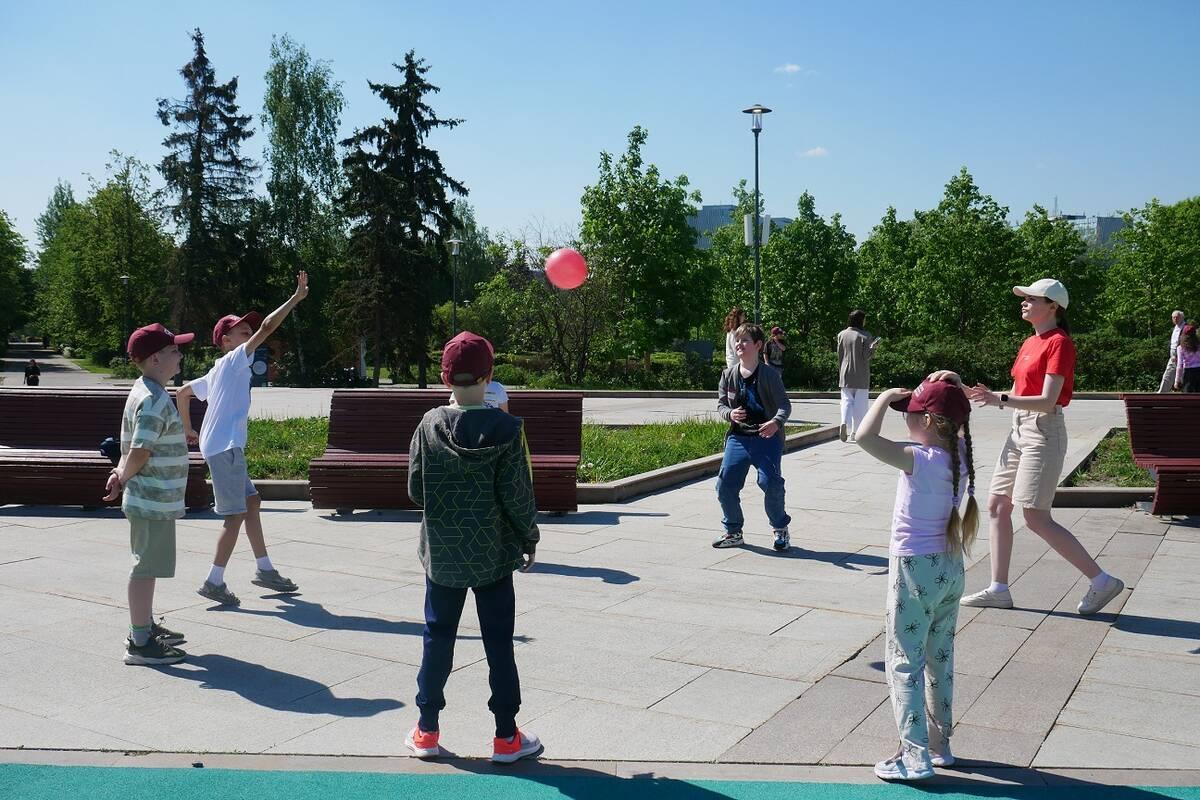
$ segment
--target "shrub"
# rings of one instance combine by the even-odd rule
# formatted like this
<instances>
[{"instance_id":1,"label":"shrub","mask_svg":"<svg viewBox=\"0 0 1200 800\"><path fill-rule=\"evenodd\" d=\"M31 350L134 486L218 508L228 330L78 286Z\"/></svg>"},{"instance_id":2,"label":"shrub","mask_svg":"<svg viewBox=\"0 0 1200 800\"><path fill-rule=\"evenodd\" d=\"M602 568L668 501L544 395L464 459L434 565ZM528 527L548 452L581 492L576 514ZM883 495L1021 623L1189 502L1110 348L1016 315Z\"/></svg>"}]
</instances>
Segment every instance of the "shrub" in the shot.
<instances>
[{"instance_id":1,"label":"shrub","mask_svg":"<svg viewBox=\"0 0 1200 800\"><path fill-rule=\"evenodd\" d=\"M141 376L141 372L133 362L123 357L112 357L109 363L109 367L112 377L120 379L135 379Z\"/></svg>"}]
</instances>

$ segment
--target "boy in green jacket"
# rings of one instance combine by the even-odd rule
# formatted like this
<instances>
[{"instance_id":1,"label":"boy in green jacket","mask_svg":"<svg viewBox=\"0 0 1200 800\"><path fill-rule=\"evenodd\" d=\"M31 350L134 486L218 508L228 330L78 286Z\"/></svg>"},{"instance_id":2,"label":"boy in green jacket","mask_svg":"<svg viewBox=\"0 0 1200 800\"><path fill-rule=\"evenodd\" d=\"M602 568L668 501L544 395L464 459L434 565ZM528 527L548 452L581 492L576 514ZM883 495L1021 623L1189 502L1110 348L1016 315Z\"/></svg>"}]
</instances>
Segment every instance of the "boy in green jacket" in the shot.
<instances>
[{"instance_id":1,"label":"boy in green jacket","mask_svg":"<svg viewBox=\"0 0 1200 800\"><path fill-rule=\"evenodd\" d=\"M513 646L515 619L514 570L529 571L539 537L529 455L521 421L498 409L484 406L484 394L493 371L493 346L484 338L465 330L444 345L441 379L453 392L457 406L438 407L427 412L414 434L410 448L408 492L413 501L424 509L417 552L426 571L424 647L416 700L421 717L404 742L420 759L440 756L438 716L445 705L444 688L451 671L457 631L468 588L474 592L492 691L489 707L496 722L492 761L507 764L542 752L538 738L518 730L515 720L521 700Z\"/></svg>"}]
</instances>

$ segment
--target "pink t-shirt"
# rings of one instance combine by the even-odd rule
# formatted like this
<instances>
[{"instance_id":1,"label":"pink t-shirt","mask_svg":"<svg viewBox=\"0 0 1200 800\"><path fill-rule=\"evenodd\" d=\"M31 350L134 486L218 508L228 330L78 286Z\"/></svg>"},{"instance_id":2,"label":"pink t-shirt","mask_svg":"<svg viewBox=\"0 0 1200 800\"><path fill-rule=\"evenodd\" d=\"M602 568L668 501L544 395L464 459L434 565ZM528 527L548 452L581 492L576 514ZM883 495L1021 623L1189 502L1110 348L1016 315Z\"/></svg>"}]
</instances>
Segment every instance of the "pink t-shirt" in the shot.
<instances>
[{"instance_id":1,"label":"pink t-shirt","mask_svg":"<svg viewBox=\"0 0 1200 800\"><path fill-rule=\"evenodd\" d=\"M947 551L946 529L951 513L958 501L953 496L949 452L939 447L913 444L911 448L914 462L912 473L901 473L897 487L889 552L897 557L943 553ZM965 491L967 479L965 465L960 463L962 474L960 481L960 494Z\"/></svg>"}]
</instances>

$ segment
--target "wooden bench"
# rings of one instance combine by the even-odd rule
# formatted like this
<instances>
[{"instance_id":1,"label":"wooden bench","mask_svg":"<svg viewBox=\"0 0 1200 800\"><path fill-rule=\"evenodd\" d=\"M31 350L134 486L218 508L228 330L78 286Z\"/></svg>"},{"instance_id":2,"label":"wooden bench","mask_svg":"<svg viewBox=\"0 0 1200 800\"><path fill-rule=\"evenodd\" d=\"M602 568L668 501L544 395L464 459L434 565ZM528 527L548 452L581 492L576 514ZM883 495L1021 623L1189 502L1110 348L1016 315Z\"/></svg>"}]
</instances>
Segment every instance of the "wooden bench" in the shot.
<instances>
[{"instance_id":1,"label":"wooden bench","mask_svg":"<svg viewBox=\"0 0 1200 800\"><path fill-rule=\"evenodd\" d=\"M1200 394L1125 393L1120 395L1125 404L1131 447L1135 463L1142 467L1153 470L1156 476L1156 487L1151 513L1160 515L1183 514L1200 514Z\"/></svg>"},{"instance_id":2,"label":"wooden bench","mask_svg":"<svg viewBox=\"0 0 1200 800\"><path fill-rule=\"evenodd\" d=\"M447 404L449 390L338 389L332 394L327 450L309 464L310 493L314 508L332 508L344 513L357 508L416 508L407 493L409 447L415 429L428 409ZM514 391L509 394L509 412L523 419L532 462L534 488L538 510L556 512L576 511L576 480L581 446L582 394L577 392L543 391Z\"/></svg>"},{"instance_id":3,"label":"wooden bench","mask_svg":"<svg viewBox=\"0 0 1200 800\"><path fill-rule=\"evenodd\" d=\"M112 463L98 452L104 438L120 439L122 415L128 390L115 387L75 388L0 389L0 504L37 504L95 506L119 505L120 501L105 503L101 498ZM189 508L207 508L212 502L212 492L205 480L205 464L199 452L192 448L184 504ZM193 398L191 410L194 425L200 425L205 406Z\"/></svg>"}]
</instances>

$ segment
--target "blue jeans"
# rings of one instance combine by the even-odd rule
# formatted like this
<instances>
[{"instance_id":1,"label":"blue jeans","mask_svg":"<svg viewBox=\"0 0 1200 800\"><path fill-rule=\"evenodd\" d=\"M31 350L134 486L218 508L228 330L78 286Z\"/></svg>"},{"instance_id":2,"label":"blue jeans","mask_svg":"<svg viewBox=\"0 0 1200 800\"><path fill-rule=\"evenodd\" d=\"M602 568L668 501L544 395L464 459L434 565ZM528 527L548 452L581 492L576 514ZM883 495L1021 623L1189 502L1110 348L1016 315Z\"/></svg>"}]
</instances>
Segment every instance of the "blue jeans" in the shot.
<instances>
[{"instance_id":1,"label":"blue jeans","mask_svg":"<svg viewBox=\"0 0 1200 800\"><path fill-rule=\"evenodd\" d=\"M726 439L724 456L717 482L717 491L723 514L723 524L726 532L742 532L744 521L740 500L740 494L751 466L756 468L758 486L764 491L764 507L772 528L777 529L787 528L791 520L785 509L784 480L781 473L781 460L783 452L783 440L777 436L766 439L756 436L730 435Z\"/></svg>"},{"instance_id":2,"label":"blue jeans","mask_svg":"<svg viewBox=\"0 0 1200 800\"><path fill-rule=\"evenodd\" d=\"M513 644L515 605L513 577L509 575L495 583L473 589L483 642L489 668L489 682L492 693L488 707L496 718L496 737L511 738L516 732L515 718L521 703L520 689ZM423 731L439 730L439 713L445 706L444 688L452 669L454 648L459 623L468 590L437 585L427 578L426 583L424 643L422 663L417 677L418 689L416 703L420 712L419 724Z\"/></svg>"}]
</instances>

